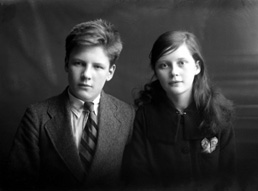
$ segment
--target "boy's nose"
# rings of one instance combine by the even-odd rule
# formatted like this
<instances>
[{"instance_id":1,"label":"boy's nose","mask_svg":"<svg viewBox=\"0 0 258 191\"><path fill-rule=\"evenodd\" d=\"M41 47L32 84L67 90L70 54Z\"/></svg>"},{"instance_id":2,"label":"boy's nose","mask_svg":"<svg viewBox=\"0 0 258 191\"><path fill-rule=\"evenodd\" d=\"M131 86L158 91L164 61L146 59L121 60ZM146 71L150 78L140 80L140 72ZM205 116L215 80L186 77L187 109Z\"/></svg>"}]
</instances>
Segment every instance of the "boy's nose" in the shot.
<instances>
[{"instance_id":1,"label":"boy's nose","mask_svg":"<svg viewBox=\"0 0 258 191\"><path fill-rule=\"evenodd\" d=\"M92 70L91 66L85 66L85 67L82 73L82 76L87 79L91 79L92 75Z\"/></svg>"}]
</instances>

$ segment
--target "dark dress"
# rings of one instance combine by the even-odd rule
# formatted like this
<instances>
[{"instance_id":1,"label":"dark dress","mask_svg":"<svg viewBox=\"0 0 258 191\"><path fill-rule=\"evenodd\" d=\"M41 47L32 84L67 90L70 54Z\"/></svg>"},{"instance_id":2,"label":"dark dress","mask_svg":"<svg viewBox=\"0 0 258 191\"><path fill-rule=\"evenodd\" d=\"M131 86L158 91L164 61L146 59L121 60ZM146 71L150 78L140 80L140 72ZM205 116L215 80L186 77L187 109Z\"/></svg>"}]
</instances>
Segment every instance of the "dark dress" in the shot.
<instances>
[{"instance_id":1,"label":"dark dress","mask_svg":"<svg viewBox=\"0 0 258 191\"><path fill-rule=\"evenodd\" d=\"M166 188L167 187L187 185L205 186L215 182L219 182L222 187L221 179L228 183L229 178L231 179L234 172L235 164L235 155L234 134L232 126L223 127L217 132L206 131L199 127L202 121L200 113L199 114L193 102L185 111L183 115L179 113L167 97L163 97L160 102L154 102L141 106L137 111L134 124L134 132L130 146L126 150L125 157L126 177L129 183L135 186L158 187ZM207 143L211 143L211 139L216 141L210 151L204 151L205 147L202 143L204 139Z\"/></svg>"}]
</instances>

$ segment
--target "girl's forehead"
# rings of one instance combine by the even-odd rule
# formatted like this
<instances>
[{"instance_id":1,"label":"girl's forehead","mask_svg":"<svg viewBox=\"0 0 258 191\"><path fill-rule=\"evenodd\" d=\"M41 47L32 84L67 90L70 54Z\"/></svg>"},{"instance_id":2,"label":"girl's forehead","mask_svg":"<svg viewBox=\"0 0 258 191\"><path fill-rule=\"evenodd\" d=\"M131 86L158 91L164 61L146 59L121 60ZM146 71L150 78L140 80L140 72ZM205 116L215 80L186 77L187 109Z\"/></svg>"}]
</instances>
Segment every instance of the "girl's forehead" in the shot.
<instances>
[{"instance_id":1,"label":"girl's forehead","mask_svg":"<svg viewBox=\"0 0 258 191\"><path fill-rule=\"evenodd\" d=\"M192 55L188 47L186 46L188 45L183 44L178 47L171 50L170 50L162 55L158 60L160 60L168 58L168 57L171 58L175 57L176 58L181 57L179 58L183 57L182 58L186 57L187 58L192 57Z\"/></svg>"}]
</instances>

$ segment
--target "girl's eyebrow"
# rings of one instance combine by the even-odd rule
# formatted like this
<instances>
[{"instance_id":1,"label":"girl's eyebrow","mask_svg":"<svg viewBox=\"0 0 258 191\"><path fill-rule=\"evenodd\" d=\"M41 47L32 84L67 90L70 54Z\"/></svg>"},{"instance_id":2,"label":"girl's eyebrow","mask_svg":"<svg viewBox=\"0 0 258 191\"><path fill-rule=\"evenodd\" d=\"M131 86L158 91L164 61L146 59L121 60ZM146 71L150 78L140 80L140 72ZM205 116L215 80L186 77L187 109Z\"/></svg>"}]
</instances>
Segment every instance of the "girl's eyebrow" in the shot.
<instances>
[{"instance_id":1,"label":"girl's eyebrow","mask_svg":"<svg viewBox=\"0 0 258 191\"><path fill-rule=\"evenodd\" d=\"M178 58L176 59L178 60L186 60L186 58L182 57Z\"/></svg>"},{"instance_id":2,"label":"girl's eyebrow","mask_svg":"<svg viewBox=\"0 0 258 191\"><path fill-rule=\"evenodd\" d=\"M158 60L156 63L158 64L166 62L166 60Z\"/></svg>"}]
</instances>

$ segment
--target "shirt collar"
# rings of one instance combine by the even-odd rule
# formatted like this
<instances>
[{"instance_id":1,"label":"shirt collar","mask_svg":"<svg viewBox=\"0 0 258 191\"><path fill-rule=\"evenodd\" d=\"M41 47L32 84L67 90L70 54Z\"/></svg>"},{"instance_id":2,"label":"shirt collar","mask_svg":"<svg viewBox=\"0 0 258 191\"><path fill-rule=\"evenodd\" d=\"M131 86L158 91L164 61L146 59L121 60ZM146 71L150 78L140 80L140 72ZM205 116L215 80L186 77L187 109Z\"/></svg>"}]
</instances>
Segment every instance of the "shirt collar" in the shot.
<instances>
[{"instance_id":1,"label":"shirt collar","mask_svg":"<svg viewBox=\"0 0 258 191\"><path fill-rule=\"evenodd\" d=\"M68 88L68 93L71 106L71 109L74 114L79 118L83 111L84 100L83 102L82 100L77 98L71 94L69 89ZM92 101L94 105L94 111L96 115L98 114L98 110L100 99L100 94Z\"/></svg>"}]
</instances>

